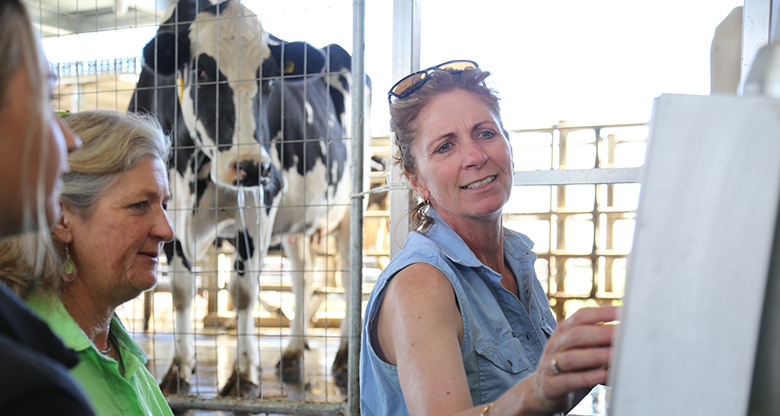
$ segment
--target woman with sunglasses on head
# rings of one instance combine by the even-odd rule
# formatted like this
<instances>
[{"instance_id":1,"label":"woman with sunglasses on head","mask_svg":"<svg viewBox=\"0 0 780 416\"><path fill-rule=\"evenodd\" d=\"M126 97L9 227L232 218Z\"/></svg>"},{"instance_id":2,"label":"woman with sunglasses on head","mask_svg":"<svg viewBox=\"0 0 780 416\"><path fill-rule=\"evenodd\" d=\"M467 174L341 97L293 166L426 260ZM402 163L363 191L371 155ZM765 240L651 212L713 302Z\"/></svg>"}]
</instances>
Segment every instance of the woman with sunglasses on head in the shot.
<instances>
[{"instance_id":1,"label":"woman with sunglasses on head","mask_svg":"<svg viewBox=\"0 0 780 416\"><path fill-rule=\"evenodd\" d=\"M362 415L549 415L570 410L591 387L605 383L614 325L602 325L617 318L615 307L583 308L557 326L544 291L534 272L533 244L528 237L502 227L502 210L509 197L513 179L512 150L500 117L497 95L484 83L488 74L471 61L451 61L401 79L389 92L391 124L399 154L395 156L415 192L423 200L412 213L413 231L377 281L367 304L360 357L361 409Z\"/></svg>"},{"instance_id":2,"label":"woman with sunglasses on head","mask_svg":"<svg viewBox=\"0 0 780 416\"><path fill-rule=\"evenodd\" d=\"M59 221L61 177L68 169L66 155L80 146L80 141L54 113L50 106L54 78L22 0L2 0L0 4L0 178L0 240L24 233L37 232L44 243L48 241L49 227ZM0 415L93 415L83 392L68 374L68 368L77 365L78 357L74 351L67 349L47 325L25 306L8 288L0 283L0 400ZM41 252L41 247L32 247L31 251L23 250L19 255L30 256L32 251ZM31 262L40 265L40 258L32 257Z\"/></svg>"}]
</instances>

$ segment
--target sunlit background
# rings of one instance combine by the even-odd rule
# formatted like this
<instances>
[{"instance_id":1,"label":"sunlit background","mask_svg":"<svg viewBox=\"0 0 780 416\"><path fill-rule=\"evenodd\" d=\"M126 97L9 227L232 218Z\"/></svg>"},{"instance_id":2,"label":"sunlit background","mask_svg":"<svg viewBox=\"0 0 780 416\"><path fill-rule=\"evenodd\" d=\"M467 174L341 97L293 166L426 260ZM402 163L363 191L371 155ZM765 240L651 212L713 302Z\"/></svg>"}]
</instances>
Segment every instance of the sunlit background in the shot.
<instances>
[{"instance_id":1,"label":"sunlit background","mask_svg":"<svg viewBox=\"0 0 780 416\"><path fill-rule=\"evenodd\" d=\"M509 129L550 126L563 119L574 125L591 124L645 122L649 120L653 98L663 93L709 94L709 47L715 27L735 7L743 3L737 0L661 0L650 2L631 0L580 0L520 1L486 0L475 2L454 2L450 0L422 0L421 66L426 67L451 59L472 59L494 74L493 83L501 95L505 125ZM297 0L279 1L243 0L244 4L257 13L267 31L288 41L305 40L317 46L337 43L352 52L352 2L347 0ZM373 80L374 95L371 128L374 134L384 134L388 131L386 91L395 80L391 79L392 1L366 1L366 71ZM43 45L52 62L97 60L140 56L141 49L156 31L156 26L46 38Z\"/></svg>"},{"instance_id":2,"label":"sunlit background","mask_svg":"<svg viewBox=\"0 0 780 416\"><path fill-rule=\"evenodd\" d=\"M644 160L653 100L662 93L709 94L710 85L709 51L715 28L734 7L742 5L740 0L516 0L485 0L479 1L421 0L421 68L454 59L472 59L494 74L488 80L502 98L502 118L512 140L515 169L519 171L642 167ZM638 183L606 185L516 186L504 211L507 228L527 234L535 243L537 275L547 290L554 313L559 320L585 304L621 302L625 282L626 262L631 251L640 187ZM130 28L65 34L56 26L42 27L44 50L60 72L55 105L73 111L97 108L126 110L136 81L142 48L154 35L165 12L158 9L159 21ZM288 41L307 41L319 47L335 42L352 53L353 2L346 0L242 0L259 18L267 32ZM372 150L386 157L389 149L386 90L397 80L392 78L393 0L367 0L366 5L365 68L374 85L371 116ZM199 329L232 319L225 288L232 262L232 253L221 248L195 267L200 283L195 312ZM263 328L281 326L282 318L292 316L290 285L277 252L263 265L261 303L254 315ZM389 252L388 206L372 207L366 211L364 241L364 292L368 292L381 269L387 264ZM154 294L153 331L164 331L171 320L171 298L165 272ZM316 318L320 327L335 328L345 311L338 295L328 299ZM123 309L123 318L139 334L142 320L150 318L140 298ZM44 15L46 7L59 8L59 0L26 0L35 14ZM336 293L330 274L326 282L315 283L324 294ZM97 0L80 0L78 8L97 9ZM131 3L154 10L156 0L136 0ZM48 10L69 17L63 10Z\"/></svg>"},{"instance_id":3,"label":"sunlit background","mask_svg":"<svg viewBox=\"0 0 780 416\"><path fill-rule=\"evenodd\" d=\"M421 67L425 68L452 59L472 59L494 74L489 81L502 97L502 116L514 148L516 171L637 167L643 166L650 118L654 98L663 93L708 94L710 78L709 50L715 29L734 7L742 5L739 0L662 0L651 2L616 0L591 1L573 0L539 1L486 0L461 4L446 0L421 0ZM585 302L622 298L626 257L630 253L640 184L515 187L506 209L506 226L529 235L536 243L537 273L548 289L556 314L562 318ZM134 86L142 47L155 35L157 24L138 24L135 28L106 30L44 37L44 47L51 62L69 64L70 71L62 72L57 96L61 107L70 109L105 108L125 110ZM349 0L272 2L257 0L241 1L257 14L266 31L287 41L305 40L319 47L335 42L352 52L353 3ZM386 91L396 80L391 77L393 1L368 1L366 5L365 68L374 85L370 125L375 149L387 149L388 121ZM374 266L380 269L386 264L389 245L387 211L367 212L364 247L368 257L378 259ZM87 67L103 60L110 66L120 59L132 67L113 78ZM140 1L136 5L154 9L154 0ZM638 123L623 128L598 126ZM592 126L568 130L565 126ZM63 33L55 28L47 28L52 33Z\"/></svg>"}]
</instances>

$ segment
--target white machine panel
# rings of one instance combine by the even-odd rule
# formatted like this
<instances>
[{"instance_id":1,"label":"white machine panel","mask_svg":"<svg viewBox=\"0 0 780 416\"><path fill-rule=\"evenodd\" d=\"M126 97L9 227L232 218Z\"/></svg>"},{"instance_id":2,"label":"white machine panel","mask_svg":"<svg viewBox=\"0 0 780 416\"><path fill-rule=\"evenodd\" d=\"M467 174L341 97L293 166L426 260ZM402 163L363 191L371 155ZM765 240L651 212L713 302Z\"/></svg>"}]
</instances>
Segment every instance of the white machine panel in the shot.
<instances>
[{"instance_id":1,"label":"white machine panel","mask_svg":"<svg viewBox=\"0 0 780 416\"><path fill-rule=\"evenodd\" d=\"M640 199L633 250L628 263L626 290L610 377L612 388L609 414L613 416L704 415L747 415L764 297L780 198L780 100L757 97L663 95L656 99Z\"/></svg>"}]
</instances>

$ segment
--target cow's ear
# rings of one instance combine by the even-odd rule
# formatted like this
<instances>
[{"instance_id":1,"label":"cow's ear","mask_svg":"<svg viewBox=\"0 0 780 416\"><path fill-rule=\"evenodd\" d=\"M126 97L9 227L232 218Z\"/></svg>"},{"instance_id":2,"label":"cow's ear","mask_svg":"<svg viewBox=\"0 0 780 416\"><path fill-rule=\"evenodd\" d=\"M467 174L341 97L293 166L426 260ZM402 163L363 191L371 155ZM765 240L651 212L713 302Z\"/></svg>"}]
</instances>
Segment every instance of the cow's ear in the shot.
<instances>
[{"instance_id":1,"label":"cow's ear","mask_svg":"<svg viewBox=\"0 0 780 416\"><path fill-rule=\"evenodd\" d=\"M143 59L144 65L152 71L162 75L172 75L186 63L190 59L189 40L185 30L178 33L172 32L160 32L151 40L147 44L143 50Z\"/></svg>"},{"instance_id":2,"label":"cow's ear","mask_svg":"<svg viewBox=\"0 0 780 416\"><path fill-rule=\"evenodd\" d=\"M330 44L322 49L328 60L329 66L328 70L331 72L338 72L346 70L351 71L351 55L338 44Z\"/></svg>"},{"instance_id":3,"label":"cow's ear","mask_svg":"<svg viewBox=\"0 0 780 416\"><path fill-rule=\"evenodd\" d=\"M319 74L325 69L325 56L323 51L306 42L285 42L281 41L276 45L269 43L269 47L274 58L278 65L277 69L282 75L289 76L298 76L306 74Z\"/></svg>"}]
</instances>

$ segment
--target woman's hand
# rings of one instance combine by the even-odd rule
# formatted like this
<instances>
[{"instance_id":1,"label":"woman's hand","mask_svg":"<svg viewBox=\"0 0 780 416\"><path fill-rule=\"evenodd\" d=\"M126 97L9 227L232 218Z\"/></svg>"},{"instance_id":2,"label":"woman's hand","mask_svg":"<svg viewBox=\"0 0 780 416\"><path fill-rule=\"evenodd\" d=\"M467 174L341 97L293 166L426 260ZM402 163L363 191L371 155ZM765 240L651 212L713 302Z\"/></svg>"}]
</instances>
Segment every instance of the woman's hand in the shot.
<instances>
[{"instance_id":1,"label":"woman's hand","mask_svg":"<svg viewBox=\"0 0 780 416\"><path fill-rule=\"evenodd\" d=\"M532 396L542 409L552 412L567 411L573 406L572 400L577 390L607 383L608 368L615 325L604 325L616 320L618 308L611 306L580 309L569 318L560 323L546 345L536 371L532 377Z\"/></svg>"}]
</instances>

